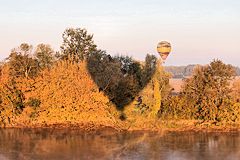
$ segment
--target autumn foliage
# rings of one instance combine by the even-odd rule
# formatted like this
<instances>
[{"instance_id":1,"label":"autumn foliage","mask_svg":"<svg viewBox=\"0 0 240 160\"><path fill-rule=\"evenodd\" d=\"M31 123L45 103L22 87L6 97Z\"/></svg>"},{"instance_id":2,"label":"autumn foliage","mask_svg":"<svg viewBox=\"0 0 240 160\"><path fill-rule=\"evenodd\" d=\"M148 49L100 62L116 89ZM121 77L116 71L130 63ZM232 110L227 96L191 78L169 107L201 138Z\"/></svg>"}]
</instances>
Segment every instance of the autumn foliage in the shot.
<instances>
[{"instance_id":1,"label":"autumn foliage","mask_svg":"<svg viewBox=\"0 0 240 160\"><path fill-rule=\"evenodd\" d=\"M40 127L57 125L72 126L83 126L84 129L90 129L103 126L118 129L155 129L161 127L163 121L174 120L184 120L207 121L227 124L240 123L240 104L239 100L240 94L240 81L235 79L235 74L232 66L224 64L221 60L215 60L208 65L204 66L198 66L190 77L184 80L184 84L182 90L179 94L173 94L169 81L171 75L165 71L159 60L155 56L151 55L146 56L145 62L139 62L127 56L111 56L104 51L98 50L92 39L93 35L88 35L86 29L70 29L65 30L63 37L64 40L61 49L61 53L55 53L49 45L40 44L35 48L25 42L18 47L13 49L8 57L4 62L0 64L0 125L7 127Z\"/></svg>"},{"instance_id":2,"label":"autumn foliage","mask_svg":"<svg viewBox=\"0 0 240 160\"><path fill-rule=\"evenodd\" d=\"M41 72L41 74L34 79L23 78L18 80L15 85L8 83L10 82L1 83L1 91L5 90L11 92L11 93L2 92L2 97L4 101L1 104L2 111L1 115L6 117L1 120L5 123L7 118L13 124L24 120L34 124L43 123L51 124L72 123L89 123L109 125L113 125L114 121L114 117L110 114L111 104L108 99L103 93L99 92L98 88L94 83L89 74L86 68L86 63L72 63L69 61L59 61L53 66L51 70L47 69ZM12 96L12 100L20 103L23 105L21 109L21 115L15 115L12 110L9 100L4 98L10 95ZM19 97L18 92L22 93L19 101L17 98ZM16 88L8 88L13 85Z\"/></svg>"}]
</instances>

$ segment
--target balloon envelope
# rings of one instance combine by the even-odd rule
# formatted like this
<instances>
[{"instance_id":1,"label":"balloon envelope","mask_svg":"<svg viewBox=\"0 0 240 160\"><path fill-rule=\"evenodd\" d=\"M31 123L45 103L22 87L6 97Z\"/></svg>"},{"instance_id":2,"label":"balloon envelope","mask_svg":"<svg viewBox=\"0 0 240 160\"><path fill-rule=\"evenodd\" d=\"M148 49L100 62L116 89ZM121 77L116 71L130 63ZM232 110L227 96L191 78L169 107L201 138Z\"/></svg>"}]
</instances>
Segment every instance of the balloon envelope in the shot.
<instances>
[{"instance_id":1,"label":"balloon envelope","mask_svg":"<svg viewBox=\"0 0 240 160\"><path fill-rule=\"evenodd\" d=\"M166 60L168 56L171 51L171 44L170 43L166 41L161 41L163 42L159 42L157 46L157 50L163 60Z\"/></svg>"}]
</instances>

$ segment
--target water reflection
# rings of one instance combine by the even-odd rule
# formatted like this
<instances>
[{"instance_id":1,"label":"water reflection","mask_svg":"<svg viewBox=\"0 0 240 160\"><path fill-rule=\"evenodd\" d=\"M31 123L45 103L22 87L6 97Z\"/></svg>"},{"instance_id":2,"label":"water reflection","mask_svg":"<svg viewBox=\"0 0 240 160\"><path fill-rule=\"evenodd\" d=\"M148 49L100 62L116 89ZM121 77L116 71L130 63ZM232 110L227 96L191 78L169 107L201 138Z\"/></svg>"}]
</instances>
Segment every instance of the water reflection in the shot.
<instances>
[{"instance_id":1,"label":"water reflection","mask_svg":"<svg viewBox=\"0 0 240 160\"><path fill-rule=\"evenodd\" d=\"M189 132L179 133L170 133L166 134L146 133L141 132L135 133L118 133L108 132L92 134L84 134L76 131L64 130L58 130L40 129L36 130L26 129L0 129L0 160L31 159L54 159L61 159L65 160L74 159L80 159L81 160L88 159L92 160L97 159L128 159L147 160L151 159L166 160L173 160L171 159L182 160L188 159L193 160L209 160L213 159L236 160L240 158L240 135L237 133L193 133Z\"/></svg>"}]
</instances>

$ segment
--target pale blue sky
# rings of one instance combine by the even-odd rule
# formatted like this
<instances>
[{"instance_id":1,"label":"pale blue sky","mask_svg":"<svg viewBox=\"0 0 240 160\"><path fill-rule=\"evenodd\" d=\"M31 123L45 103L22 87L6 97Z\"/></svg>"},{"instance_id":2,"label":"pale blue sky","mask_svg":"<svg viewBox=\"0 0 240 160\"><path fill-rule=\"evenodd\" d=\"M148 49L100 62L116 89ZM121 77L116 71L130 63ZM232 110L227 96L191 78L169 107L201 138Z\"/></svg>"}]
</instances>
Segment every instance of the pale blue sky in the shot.
<instances>
[{"instance_id":1,"label":"pale blue sky","mask_svg":"<svg viewBox=\"0 0 240 160\"><path fill-rule=\"evenodd\" d=\"M166 65L183 65L195 63L205 64L216 58L222 59L225 62L240 66L240 0L41 0L37 1L31 0L0 0L0 59L6 58L12 48L16 47L23 42L27 42L35 45L39 43L49 43L54 49L58 50L62 42L61 36L66 27L77 27L86 28L89 32L94 34L94 39L98 47L106 51L111 54L124 54L130 55L136 59L143 59L147 53L156 54L156 46L159 41L164 40L171 42L173 49L172 53L167 60Z\"/></svg>"}]
</instances>

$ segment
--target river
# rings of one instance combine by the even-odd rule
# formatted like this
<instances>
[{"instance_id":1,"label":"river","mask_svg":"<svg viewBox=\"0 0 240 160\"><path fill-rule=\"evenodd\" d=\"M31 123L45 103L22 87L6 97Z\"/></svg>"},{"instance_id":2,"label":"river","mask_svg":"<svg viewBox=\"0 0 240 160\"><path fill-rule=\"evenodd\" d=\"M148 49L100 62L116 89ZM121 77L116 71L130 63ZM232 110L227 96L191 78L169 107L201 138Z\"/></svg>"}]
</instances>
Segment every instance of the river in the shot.
<instances>
[{"instance_id":1,"label":"river","mask_svg":"<svg viewBox=\"0 0 240 160\"><path fill-rule=\"evenodd\" d=\"M118 133L105 131L88 134L79 131L67 130L41 129L0 129L0 159L3 160L76 160L96 160L109 160L114 159L125 160L149 160L153 159L160 160L240 160L240 133L205 133L183 132L158 133L142 132L132 132Z\"/></svg>"}]
</instances>

